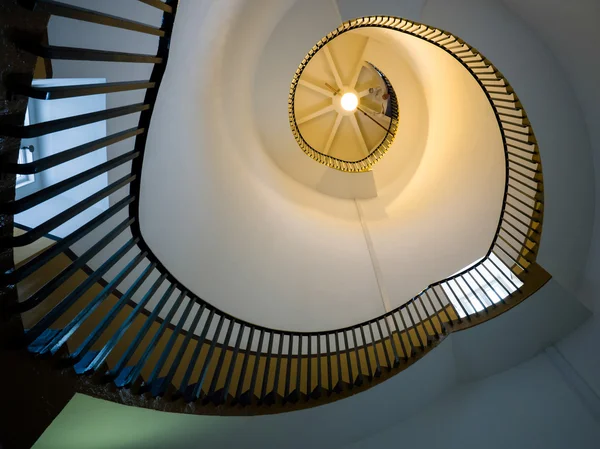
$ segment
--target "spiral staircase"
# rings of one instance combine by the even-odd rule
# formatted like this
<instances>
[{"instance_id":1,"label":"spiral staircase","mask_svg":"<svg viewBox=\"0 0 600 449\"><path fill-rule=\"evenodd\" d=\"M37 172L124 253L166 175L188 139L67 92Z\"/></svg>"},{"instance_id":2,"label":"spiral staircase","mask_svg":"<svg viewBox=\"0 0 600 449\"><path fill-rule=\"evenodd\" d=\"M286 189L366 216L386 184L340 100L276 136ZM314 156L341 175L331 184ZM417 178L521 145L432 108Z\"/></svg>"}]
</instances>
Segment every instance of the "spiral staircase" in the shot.
<instances>
[{"instance_id":1,"label":"spiral staircase","mask_svg":"<svg viewBox=\"0 0 600 449\"><path fill-rule=\"evenodd\" d=\"M457 356L481 378L505 368L493 359L508 348L524 360L578 326L589 314L565 289L571 287L571 272L565 268L573 254L554 242L565 231L556 211L546 218L546 190L554 193L559 182L541 169L546 156L516 87L483 53L450 31L391 14L377 15L376 7L346 5L348 20L319 38L289 77L288 115L275 124L265 113L263 131L279 137L282 122L288 127L290 147L265 137L264 146L282 150L270 160L242 161L253 168L266 163L300 183L312 187L310 169L321 181L318 191L356 204L384 306L353 311L335 310L324 299L319 312L298 309L295 322L314 319L314 323L295 327L293 308L263 299L254 302L253 284L264 283L264 292L280 292L273 276L232 282L256 309L247 315L236 315L235 304L244 298L221 299L236 290L234 285L202 286L227 268L215 260L205 275L192 273L206 266L187 255L198 247L186 229L204 224L184 216L165 231L153 209L170 211L161 198L190 210L199 206L173 194L172 185L194 192L186 180L194 163L214 160L213 177L235 172L214 158L194 159L169 146L169 129L157 126L173 119L172 132L185 134L189 124L176 113L177 77L195 73L192 64L183 67L195 16L228 18L235 5L148 0L136 2L161 25L138 22L139 17L119 17L81 2L62 3L52 0L10 1L2 5L3 55L2 97L5 106L0 123L2 170L2 294L1 298L3 355L15 372L6 378L21 385L8 395L14 404L23 390L31 391L21 408L26 411L35 397L51 396L59 409L39 411L38 436L75 392L141 408L197 415L274 415L335 402L338 412L347 401L379 396L386 385L416 386L415 373L421 372L422 389L435 384L428 376L442 369L446 340L451 340ZM310 108L307 91L324 91L302 77L321 50L327 53L334 75L327 85L342 88L328 45L352 35L425 47L445 58L471 83L489 112L497 133L502 162L501 204L495 205L494 231L485 253L434 282L424 284L405 298L387 297L363 210L356 199L382 195L381 174L405 135L402 94L394 95L394 115L372 149L346 162L340 155L349 147L335 135L343 132L341 116L321 129L313 120L330 112L329 106L298 119L295 100ZM49 19L65 27L116 29L143 35L148 52L108 51L95 44L54 45ZM30 161L18 160L25 140L42 138L111 120L108 134ZM104 109L37 122L25 118L28 102L48 103L102 95L110 99ZM231 117L228 134L245 105L244 83L201 97L188 90L193 103L203 104L217 116ZM107 149L102 163L69 168L63 178L27 194L18 193L19 176L43 174ZM18 218L40 215L38 207L84 185L89 195L53 212L27 227ZM108 80L101 64L149 67L146 79ZM54 84L31 81L45 63L46 79L52 67L48 61L71 61L73 65L54 67L67 82ZM349 185L361 175L366 195L324 185ZM367 118L348 126L348 136L364 138ZM274 320L261 310L270 306L288 311L285 320ZM248 58L262 62L261 70L279 72L269 59L249 52ZM270 101L264 89L274 81L258 75L256 83L264 101ZM384 67L380 72L390 92L400 88ZM206 119L207 127L218 126L180 102L192 121ZM280 8L283 18L295 18L297 4ZM69 77L105 79L86 84L68 82ZM195 172L210 175L198 185L211 193L210 171ZM332 269L331 289L345 295ZM300 268L293 282L312 283ZM216 24L205 23L207 36L221 31ZM204 238L219 240L207 222ZM555 156L549 151L553 176L557 176ZM205 214L222 213L213 205L206 205ZM324 152L312 144L324 135ZM90 182L106 176L106 183L96 188ZM246 250L232 244L232 255ZM330 320L314 318L319 314L335 316ZM322 95L336 97L335 87ZM252 28L251 14L242 23ZM378 70L380 62L364 60ZM258 245L251 257L260 260ZM480 347L468 340L481 338Z\"/></svg>"}]
</instances>

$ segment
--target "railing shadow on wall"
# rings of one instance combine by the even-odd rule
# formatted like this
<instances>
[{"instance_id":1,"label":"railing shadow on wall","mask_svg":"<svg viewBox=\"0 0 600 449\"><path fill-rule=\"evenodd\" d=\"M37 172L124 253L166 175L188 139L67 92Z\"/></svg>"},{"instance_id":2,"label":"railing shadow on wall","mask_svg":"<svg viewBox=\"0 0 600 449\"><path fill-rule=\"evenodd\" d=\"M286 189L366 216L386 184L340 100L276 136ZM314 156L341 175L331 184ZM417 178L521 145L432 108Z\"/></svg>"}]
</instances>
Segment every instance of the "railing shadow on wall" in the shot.
<instances>
[{"instance_id":1,"label":"railing shadow on wall","mask_svg":"<svg viewBox=\"0 0 600 449\"><path fill-rule=\"evenodd\" d=\"M138 126L27 164L17 164L18 152L5 152L2 166L3 176L14 179L17 174L44 171L111 144L135 137L132 150L24 198L0 203L0 213L10 218L98 175L132 162L130 171L101 190L19 236L2 234L0 245L4 251L31 244L92 205L116 192L122 192L122 199L72 233L1 275L3 285L17 285L19 301L3 304L4 320L20 315L26 328L18 341L33 354L54 355L69 363L78 374L94 374L93 381L131 389L137 393L176 400L160 407L165 410L212 413L270 413L314 405L351 395L398 373L427 353L450 333L479 324L512 308L545 284L550 276L535 262L542 232L543 182L539 149L530 123L518 97L503 75L477 50L446 31L394 17L367 17L346 22L316 45L320 47L342 33L362 27L379 27L405 33L435 45L456 59L473 76L489 100L500 129L505 151L506 185L498 227L487 255L457 274L433 284L401 306L381 316L346 328L320 332L295 332L262 327L228 315L189 291L168 272L145 242L139 227L140 180L148 126L166 65L177 2L142 1L165 12L162 26L158 28L48 0L26 2L37 12L155 35L159 42L156 56L53 46L27 42L26 49L43 58L85 61L140 62L155 64L150 79L82 86L34 87L27 83L11 85L14 95L48 100L105 93L112 94L137 89L146 89L144 102L24 127L21 117L2 117L0 135L21 138L43 135L98 121L141 112ZM111 220L117 223L77 257L70 247L106 226ZM88 263L123 234L129 236L117 250L106 256L94 271ZM157 406L147 401L130 399L131 403L147 407ZM113 389L102 397L124 401ZM124 294L118 290L126 278L130 281ZM117 275L106 281L107 273L118 268ZM99 388L85 391L100 396ZM185 407L192 400L198 407Z\"/></svg>"}]
</instances>

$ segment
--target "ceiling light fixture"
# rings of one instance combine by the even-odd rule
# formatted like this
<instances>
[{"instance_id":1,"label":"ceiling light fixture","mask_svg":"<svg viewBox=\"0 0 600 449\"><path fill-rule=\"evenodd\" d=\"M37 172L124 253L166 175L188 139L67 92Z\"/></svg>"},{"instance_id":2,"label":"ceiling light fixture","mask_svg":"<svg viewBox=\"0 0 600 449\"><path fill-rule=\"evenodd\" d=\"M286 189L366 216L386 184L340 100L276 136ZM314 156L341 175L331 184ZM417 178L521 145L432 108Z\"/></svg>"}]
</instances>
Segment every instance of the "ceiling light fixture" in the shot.
<instances>
[{"instance_id":1,"label":"ceiling light fixture","mask_svg":"<svg viewBox=\"0 0 600 449\"><path fill-rule=\"evenodd\" d=\"M350 112L355 111L358 105L358 98L356 94L352 93L347 93L342 96L341 101L341 105L343 109Z\"/></svg>"}]
</instances>

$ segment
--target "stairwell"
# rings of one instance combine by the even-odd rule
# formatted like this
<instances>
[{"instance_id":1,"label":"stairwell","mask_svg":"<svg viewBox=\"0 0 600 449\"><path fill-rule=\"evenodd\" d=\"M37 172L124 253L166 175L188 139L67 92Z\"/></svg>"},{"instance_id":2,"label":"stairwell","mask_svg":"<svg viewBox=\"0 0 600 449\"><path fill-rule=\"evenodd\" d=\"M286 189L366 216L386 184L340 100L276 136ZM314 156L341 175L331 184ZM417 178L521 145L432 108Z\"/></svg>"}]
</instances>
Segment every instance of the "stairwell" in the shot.
<instances>
[{"instance_id":1,"label":"stairwell","mask_svg":"<svg viewBox=\"0 0 600 449\"><path fill-rule=\"evenodd\" d=\"M368 380L377 386L368 392L314 409L289 414L314 429L303 441L288 441L288 447L332 445L336 447L369 447L389 441L390 432L401 432L439 417L439 411L465 399L467 413L443 426L452 442L480 403L468 400L470 389L496 388L522 366L531 371L529 389L544 370L554 370L544 388L562 388L561 395L581 396L585 407L569 396L567 409L577 410L582 439L571 441L572 447L591 447L595 426L586 413L598 419L594 363L585 360L590 341L596 341L596 321L588 308L591 301L576 294L587 266L587 251L592 234L593 210L588 207L593 197L593 177L588 134L569 84L540 39L515 20L505 7L494 2L456 2L451 6L432 0L426 4L377 2L365 3L343 0L338 5L343 21L368 12L404 17L451 30L486 54L504 73L520 96L539 140L544 164L544 237L537 261L554 276L537 292L538 285L526 294L531 297L511 310L479 326L442 336L443 329L460 317L450 305L424 322L397 334L379 346L367 347L375 339L362 337L364 353L342 353L328 366L339 373L340 389L351 395L350 385L362 386L361 374L369 366ZM129 283L107 290L111 283L91 276L100 267L100 257L78 269L52 292L39 307L22 315L22 326L28 330L81 283L89 282L90 289L44 333L46 348L64 359L83 346L90 351L73 366L80 375L90 371L90 362L96 363L94 377L75 377L71 366L61 369L55 362L26 360L12 352L12 362L45 374L53 385L65 384L62 404L76 391L143 408L202 414L267 414L277 411L259 405L303 402L321 397L321 378L328 378L327 367L310 357L311 345L325 345L325 340L309 338L307 363L287 360L286 377L299 380L296 389L275 382L272 392L266 387L280 366L270 354L284 340L256 331L256 350L236 360L233 352L222 350L244 332L228 332L227 341L202 341L207 337L188 331L195 326L191 319L198 308L181 295L177 308L162 311L161 300L174 294L161 275L150 272L141 280L155 286L152 308L139 307L152 298L130 290L143 267L136 268ZM271 441L297 429L294 419L267 417L228 419L228 431L209 435L214 448L235 444L234 434L255 429L247 445L271 445ZM3 298L27 298L88 251L99 237L91 234L43 267L35 277L3 290ZM51 349L57 335L104 291L103 299L64 346ZM241 413L210 405L214 397L233 404L256 387L261 393L252 400L248 395L240 401L252 404ZM77 396L64 412L73 414L80 407L98 407L119 417L118 409ZM188 390L180 391L172 385L189 384L189 379L211 379L219 365L231 368L212 383L188 385ZM506 41L495 41L489 28L473 29L472 22L497 25L499 34L511 26L512 34ZM142 100L142 94L112 95L112 108ZM138 124L136 115L108 122L113 132ZM196 419L209 426L220 426L218 418L190 416L179 422L188 426ZM118 235L107 255L126 244L132 237L128 230ZM358 426L351 410L378 410ZM51 428L38 447L48 447L61 436ZM109 184L127 174L127 167L109 172ZM237 394L221 399L225 385L239 385ZM124 153L128 148L119 144L108 147L113 157ZM554 75L539 83L535 74L552 68ZM128 216L126 207L112 217L114 225ZM191 392L203 398L203 406L186 401ZM110 198L112 206L128 198L121 191ZM24 113L24 102L8 104L12 112ZM168 368L187 365L196 360L209 360L204 364L192 364L193 370ZM554 444L562 443L562 427L553 431ZM517 433L518 423L508 420L505 431ZM126 381L137 368L140 376L132 386ZM106 380L116 380L116 385L132 387L129 391L113 388ZM45 412L47 425L60 409ZM104 235L111 227L101 223L97 236ZM150 411L140 410L140 417L151 422ZM434 436L430 447L438 447L444 441ZM188 442L169 440L176 447L187 447ZM6 328L18 334L19 321ZM144 349L154 344L156 350L144 355ZM122 332L123 339L113 340L114 332ZM110 279L117 275L115 268L104 277ZM60 64L53 66L55 76L62 70ZM531 51L537 53L534 62L527 58ZM391 405L387 397L403 398ZM194 12L207 8L204 4L195 6ZM32 70L33 57L23 71ZM533 407L525 413L535 415L538 409ZM469 11L470 21L464 21L464 11ZM576 154L564 154L566 145ZM491 403L502 404L501 398L491 399ZM397 361L392 355L403 349ZM547 90L557 94L547 99ZM327 426L318 425L325 420L332 422ZM519 45L526 49L509 52ZM99 358L109 344L111 350ZM113 81L109 70L104 78ZM12 225L2 231L13 233ZM45 19L40 15L40 31ZM118 419L110 427L119 428ZM246 377L252 369L256 374Z\"/></svg>"}]
</instances>

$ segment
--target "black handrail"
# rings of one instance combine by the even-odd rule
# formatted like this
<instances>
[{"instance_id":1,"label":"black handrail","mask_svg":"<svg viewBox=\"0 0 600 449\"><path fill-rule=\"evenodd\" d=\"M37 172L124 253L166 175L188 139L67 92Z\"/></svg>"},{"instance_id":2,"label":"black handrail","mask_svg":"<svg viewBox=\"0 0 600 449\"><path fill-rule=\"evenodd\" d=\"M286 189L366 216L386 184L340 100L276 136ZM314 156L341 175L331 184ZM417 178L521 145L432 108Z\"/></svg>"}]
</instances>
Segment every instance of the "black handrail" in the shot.
<instances>
[{"instance_id":1,"label":"black handrail","mask_svg":"<svg viewBox=\"0 0 600 449\"><path fill-rule=\"evenodd\" d=\"M362 27L381 27L413 35L441 48L456 59L477 81L495 113L505 150L506 187L498 227L489 250L482 260L454 275L428 286L405 304L378 317L340 329L312 332L279 330L253 324L223 312L192 293L165 268L142 237L139 221L141 171L152 112L166 67L178 1L139 0L164 12L161 29L49 0L30 1L30 7L61 16L154 35L159 39L157 55L135 55L76 48L46 47L27 41L24 47L47 57L154 63L150 80L47 88L13 85L14 94L47 100L146 88L145 102L27 127L3 120L0 124L0 133L20 137L41 135L133 112L141 112L138 126L27 164L18 164L15 153L1 167L6 176L22 173L39 173L114 143L135 137L133 150L22 199L0 203L0 212L12 214L33 207L97 175L132 161L130 173L22 235L0 237L0 247L11 248L32 243L102 199L129 186L130 190L118 203L22 265L0 274L3 283L24 282L73 245L113 218L121 220L52 279L11 308L12 313L23 313L56 296L61 284L84 267L89 277L60 300L22 336L30 351L37 354L56 354L108 298L118 297L111 308L77 346L69 358L78 374L106 370L107 376L118 387L138 386L156 396L167 394L200 403L266 405L340 397L359 386L369 386L413 363L453 330L471 326L508 310L546 282L549 276L535 263L540 241L543 210L543 180L538 145L522 105L503 75L479 52L448 32L394 17L368 17L347 22L313 48L313 52L338 35ZM160 298L113 367L106 365L107 359L148 304L159 294ZM112 241L130 231L132 236L94 271L86 264ZM143 268L125 294L117 294L120 284L138 268ZM143 351L143 342L165 308L169 310ZM60 328L53 328L62 316L77 305L75 316ZM136 290L143 294L141 301L131 307L131 300ZM102 278L119 266L120 270L109 283ZM99 282L103 289L93 296L90 289ZM112 324L118 325L113 335L105 335ZM125 318L118 318L127 307L132 308ZM175 327L172 322L178 312L182 312ZM159 358L152 365L146 366L154 355ZM187 320L192 319L191 328L184 330ZM152 276L151 287L143 287ZM92 349L99 342L103 342L99 350ZM121 216L128 205L127 218Z\"/></svg>"}]
</instances>

